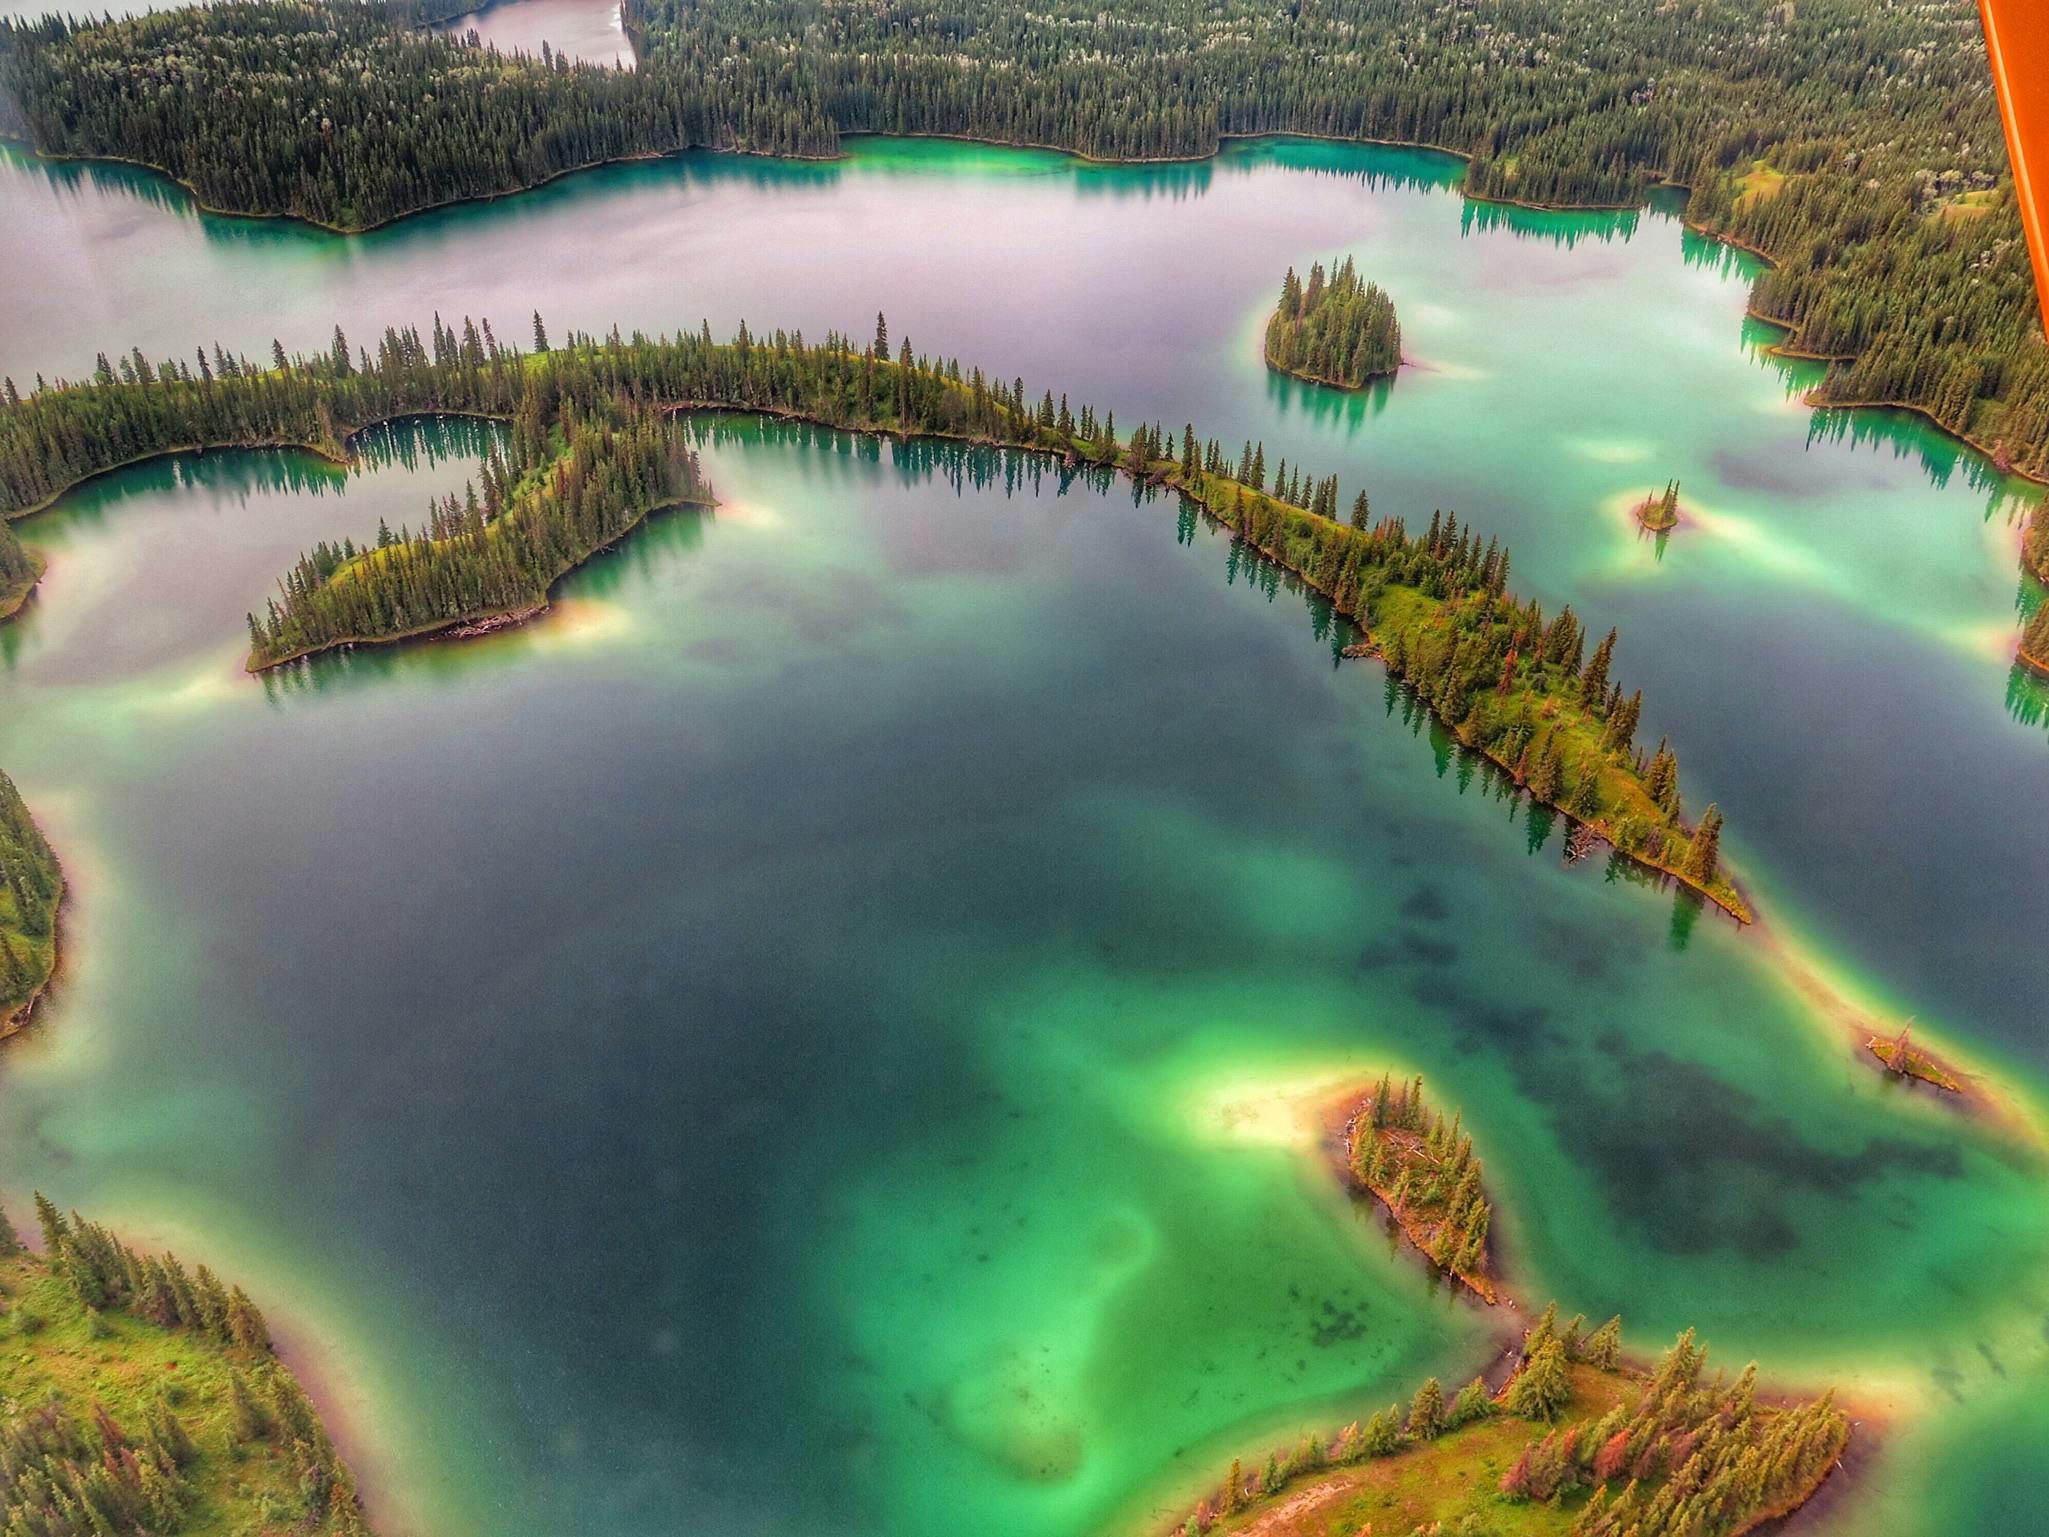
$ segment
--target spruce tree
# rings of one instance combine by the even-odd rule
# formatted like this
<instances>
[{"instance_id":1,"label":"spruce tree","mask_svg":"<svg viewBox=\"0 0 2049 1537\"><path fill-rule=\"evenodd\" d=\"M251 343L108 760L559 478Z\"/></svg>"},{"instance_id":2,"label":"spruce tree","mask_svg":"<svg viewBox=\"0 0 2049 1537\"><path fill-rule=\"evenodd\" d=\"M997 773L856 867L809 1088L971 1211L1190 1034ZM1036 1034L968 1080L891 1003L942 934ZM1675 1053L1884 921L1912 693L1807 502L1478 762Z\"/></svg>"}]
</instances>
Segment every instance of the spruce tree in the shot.
<instances>
[{"instance_id":1,"label":"spruce tree","mask_svg":"<svg viewBox=\"0 0 2049 1537\"><path fill-rule=\"evenodd\" d=\"M1687 875L1698 881L1705 882L1713 880L1718 872L1719 837L1723 819L1716 805L1710 804L1702 816L1687 851L1683 868Z\"/></svg>"},{"instance_id":2,"label":"spruce tree","mask_svg":"<svg viewBox=\"0 0 2049 1537\"><path fill-rule=\"evenodd\" d=\"M1527 1419L1551 1421L1563 1409L1570 1396L1570 1384L1564 1348L1554 1337L1547 1340L1525 1364L1509 1388L1505 1403L1510 1412Z\"/></svg>"},{"instance_id":3,"label":"spruce tree","mask_svg":"<svg viewBox=\"0 0 2049 1537\"><path fill-rule=\"evenodd\" d=\"M1443 1393L1437 1380L1433 1377L1426 1381L1413 1398L1409 1410L1406 1429L1409 1436L1416 1440L1433 1440L1445 1427Z\"/></svg>"}]
</instances>

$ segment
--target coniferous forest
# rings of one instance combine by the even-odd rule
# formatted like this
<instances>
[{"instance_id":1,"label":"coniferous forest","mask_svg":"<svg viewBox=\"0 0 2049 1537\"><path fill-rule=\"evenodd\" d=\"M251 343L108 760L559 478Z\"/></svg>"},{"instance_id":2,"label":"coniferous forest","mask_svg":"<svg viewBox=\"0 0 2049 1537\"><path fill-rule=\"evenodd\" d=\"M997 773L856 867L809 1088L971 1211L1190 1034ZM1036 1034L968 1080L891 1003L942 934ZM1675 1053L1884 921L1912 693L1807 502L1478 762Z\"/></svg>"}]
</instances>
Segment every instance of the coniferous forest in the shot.
<instances>
[{"instance_id":1,"label":"coniferous forest","mask_svg":"<svg viewBox=\"0 0 2049 1537\"><path fill-rule=\"evenodd\" d=\"M595 161L701 146L785 155L835 155L847 133L936 133L1051 146L1107 159L1208 156L1230 135L1294 133L1433 144L1467 156L1470 194L1554 206L1632 206L1660 181L1686 187L1689 220L1772 258L1754 293L1756 310L1791 327L1790 349L1833 360L1819 401L1908 403L2017 468L2049 475L2049 372L1976 9L1966 0L1883 8L1855 0L1742 0L1684 11L1599 0L1510 0L1482 11L1432 0L1334 0L1270 9L1235 0L1197 11L1162 0L1126 0L1113 10L1024 8L1011 0L924 0L879 9L842 0L628 0L627 19L642 65L635 71L493 54L417 30L419 8L375 0L234 0L223 5L92 24L48 20L0 27L0 124L55 154L119 157L166 169L212 206L361 228L440 202L512 191Z\"/></svg>"},{"instance_id":2,"label":"coniferous forest","mask_svg":"<svg viewBox=\"0 0 2049 1537\"><path fill-rule=\"evenodd\" d=\"M190 361L100 357L92 382L48 385L0 406L0 512L19 514L95 473L151 455L198 447L300 444L340 458L355 431L398 416L444 413L490 416L513 423L512 460L487 466L477 502L434 508L422 533L383 537L371 550L326 546L301 559L251 626L252 667L341 643L392 638L536 604L548 583L657 504L701 493L694 464L648 418L653 411L700 408L760 411L858 431L945 437L1045 453L1179 491L1233 530L1258 555L1293 571L1368 632L1372 649L1471 747L1499 763L1536 797L1599 831L1626 855L1692 885L1742 920L1751 914L1718 862L1721 813L1711 804L1692 827L1683 820L1677 758L1665 742L1648 755L1635 739L1643 700L1613 678L1614 630L1587 655L1588 633L1569 605L1554 616L1508 593L1509 551L1444 512L1416 535L1399 519L1372 520L1364 490L1341 519L1339 482L1267 462L1264 445L1247 442L1233 460L1219 441L1140 422L1122 435L1113 416L1044 391L1034 406L1021 377L1007 385L955 361L915 355L907 338L893 352L883 316L871 341L741 332L725 344L709 335L573 337L553 348L537 315L534 350L524 354L475 324L385 331L373 356L336 330L328 352L291 358L275 344L268 366L215 347Z\"/></svg>"},{"instance_id":3,"label":"coniferous forest","mask_svg":"<svg viewBox=\"0 0 2049 1537\"><path fill-rule=\"evenodd\" d=\"M1299 377L1344 388L1360 388L1372 377L1395 373L1402 361L1400 328L1393 302L1377 285L1361 281L1352 260L1348 257L1327 277L1321 262L1313 264L1306 284L1290 268L1283 282L1279 302L1267 326L1265 352L1270 366Z\"/></svg>"},{"instance_id":4,"label":"coniferous forest","mask_svg":"<svg viewBox=\"0 0 2049 1537\"><path fill-rule=\"evenodd\" d=\"M299 1532L311 1537L368 1537L353 1481L302 1388L275 1356L264 1319L241 1287L225 1285L203 1265L190 1273L174 1255L141 1254L101 1227L35 1197L44 1252L32 1255L0 1213L0 1431L0 1506L6 1537L169 1537L185 1532Z\"/></svg>"},{"instance_id":5,"label":"coniferous forest","mask_svg":"<svg viewBox=\"0 0 2049 1537\"><path fill-rule=\"evenodd\" d=\"M2019 651L2021 660L2043 674L2049 675L2049 603L2044 603L2038 609L2024 632Z\"/></svg>"},{"instance_id":6,"label":"coniferous forest","mask_svg":"<svg viewBox=\"0 0 2049 1537\"><path fill-rule=\"evenodd\" d=\"M1351 1182L1384 1199L1392 1216L1433 1263L1493 1302L1495 1294L1488 1276L1488 1241L1493 1209L1482 1187L1483 1168L1457 1114L1448 1122L1425 1102L1421 1078L1396 1088L1385 1074L1376 1089L1353 1115L1347 1129L1346 1166Z\"/></svg>"},{"instance_id":7,"label":"coniferous forest","mask_svg":"<svg viewBox=\"0 0 2049 1537\"><path fill-rule=\"evenodd\" d=\"M59 863L11 779L0 772L0 1034L5 1034L31 1006L48 982L56 963L57 916L64 889Z\"/></svg>"},{"instance_id":8,"label":"coniferous forest","mask_svg":"<svg viewBox=\"0 0 2049 1537\"><path fill-rule=\"evenodd\" d=\"M542 605L552 582L627 531L652 509L708 496L692 452L663 417L601 399L597 420L565 408L562 427L543 423L538 392L526 393L514 415L513 452L509 461L495 452L482 468L482 488L433 507L419 532L382 530L373 547L320 544L288 571L264 616L250 615L252 666L266 666L348 642L396 638L528 611Z\"/></svg>"},{"instance_id":9,"label":"coniferous forest","mask_svg":"<svg viewBox=\"0 0 2049 1537\"><path fill-rule=\"evenodd\" d=\"M2023 565L2041 582L2049 585L2049 499L2045 499L2032 513L2023 538Z\"/></svg>"}]
</instances>

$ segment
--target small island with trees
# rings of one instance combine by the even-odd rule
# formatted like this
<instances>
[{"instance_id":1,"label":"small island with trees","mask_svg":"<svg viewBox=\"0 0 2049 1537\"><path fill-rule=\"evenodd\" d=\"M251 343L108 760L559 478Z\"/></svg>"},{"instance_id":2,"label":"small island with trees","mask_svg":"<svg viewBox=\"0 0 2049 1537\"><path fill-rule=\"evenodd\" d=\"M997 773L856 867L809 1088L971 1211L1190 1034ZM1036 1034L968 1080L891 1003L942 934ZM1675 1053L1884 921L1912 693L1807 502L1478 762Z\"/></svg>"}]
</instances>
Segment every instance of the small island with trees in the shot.
<instances>
[{"instance_id":1,"label":"small island with trees","mask_svg":"<svg viewBox=\"0 0 2049 1537\"><path fill-rule=\"evenodd\" d=\"M1675 479L1668 482L1664 491L1647 497L1633 509L1634 516L1644 529L1656 533L1668 532L1680 523L1679 481Z\"/></svg>"},{"instance_id":2,"label":"small island with trees","mask_svg":"<svg viewBox=\"0 0 2049 1537\"><path fill-rule=\"evenodd\" d=\"M1707 1350L1687 1330L1650 1371L1623 1360L1619 1318L1588 1334L1580 1317L1560 1325L1554 1303L1522 1341L1513 1373L1497 1392L1478 1376L1449 1399L1436 1379L1424 1382L1406 1407L1395 1403L1331 1437L1308 1434L1249 1470L1239 1458L1174 1529L1182 1537L1255 1532L1264 1537L1321 1537L1328 1533L1434 1533L1457 1537L1741 1537L1800 1508L1836 1468L1852 1433L1849 1420L1830 1395L1778 1404L1760 1399L1754 1362L1732 1380L1723 1372L1706 1375Z\"/></svg>"},{"instance_id":3,"label":"small island with trees","mask_svg":"<svg viewBox=\"0 0 2049 1537\"><path fill-rule=\"evenodd\" d=\"M11 779L0 772L0 1039L23 1027L56 969L58 914L65 888L60 865Z\"/></svg>"},{"instance_id":4,"label":"small island with trees","mask_svg":"<svg viewBox=\"0 0 2049 1537\"><path fill-rule=\"evenodd\" d=\"M241 1288L224 1285L204 1265L189 1273L175 1256L141 1254L99 1226L36 1196L43 1251L32 1253L0 1214L0 1510L8 1537L164 1537L287 1531L310 1537L369 1537L351 1475L294 1375L275 1355L264 1319Z\"/></svg>"},{"instance_id":5,"label":"small island with trees","mask_svg":"<svg viewBox=\"0 0 2049 1537\"><path fill-rule=\"evenodd\" d=\"M1964 1086L1957 1076L1931 1054L1911 1041L1910 1026L1904 1026L1896 1038L1874 1036L1867 1041L1866 1049L1892 1075L1922 1082L1949 1093L1963 1094Z\"/></svg>"},{"instance_id":6,"label":"small island with trees","mask_svg":"<svg viewBox=\"0 0 2049 1537\"><path fill-rule=\"evenodd\" d=\"M1482 1187L1482 1167L1456 1113L1449 1122L1424 1100L1422 1078L1396 1088L1385 1074L1376 1089L1352 1109L1345 1130L1345 1169L1350 1184L1384 1201L1392 1220L1436 1267L1491 1304L1499 1300L1487 1257L1492 1207Z\"/></svg>"},{"instance_id":7,"label":"small island with trees","mask_svg":"<svg viewBox=\"0 0 2049 1537\"><path fill-rule=\"evenodd\" d=\"M1327 278L1322 263L1313 264L1306 285L1290 267L1283 281L1280 299L1266 327L1264 353L1269 367L1307 381L1343 389L1360 389L1377 377L1393 376L1402 363L1400 327L1392 299L1376 285L1361 280L1349 256Z\"/></svg>"}]
</instances>

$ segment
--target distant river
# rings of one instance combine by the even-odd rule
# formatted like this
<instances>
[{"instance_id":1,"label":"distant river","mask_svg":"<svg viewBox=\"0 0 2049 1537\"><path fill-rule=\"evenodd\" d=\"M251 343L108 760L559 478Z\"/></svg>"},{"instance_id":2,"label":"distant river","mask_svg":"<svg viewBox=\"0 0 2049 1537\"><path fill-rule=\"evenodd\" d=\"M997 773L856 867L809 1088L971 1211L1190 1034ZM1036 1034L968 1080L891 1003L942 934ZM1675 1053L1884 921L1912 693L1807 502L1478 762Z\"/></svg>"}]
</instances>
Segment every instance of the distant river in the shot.
<instances>
[{"instance_id":1,"label":"distant river","mask_svg":"<svg viewBox=\"0 0 2049 1537\"><path fill-rule=\"evenodd\" d=\"M1617 670L1678 750L1689 807L1718 801L1767 936L1585 861L1341 647L1327 613L1172 506L995 455L897 449L739 420L701 428L719 511L665 517L567 584L548 623L479 643L344 657L257 683L238 672L242 618L304 545L407 520L473 472L479 430L427 423L375 434L354 474L288 454L210 454L116 474L21 528L53 561L43 596L0 640L0 760L47 819L78 886L65 988L36 1037L0 1061L0 1192L19 1217L35 1187L247 1281L355 1424L356 1452L392 1533L1090 1534L1169 1501L1229 1458L1479 1367L1486 1325L1433 1290L1326 1186L1290 1107L1351 1075L1420 1071L1477 1133L1524 1290L1627 1325L1639 1347L1693 1323L1732 1368L1756 1354L1786 1383L1837 1382L1912 1419L1818 1532L2029 1533L2049 1418L2049 1216L2042 1154L1892 1090L1862 1067L1808 977L1996 1072L2032 1114L2043 1086L2049 698L2007 665L2031 591L2016 575L2014 520L2035 495L1903 417L1813 415L1742 309L1748 261L1686 235L1672 216L1514 214L1462 204L1444 156L1300 144L1238 145L1210 165L1116 169L948 144L868 141L826 167L698 155L598 172L350 241L279 223L202 218L155 177L0 157L0 373L85 374L98 350L302 347L475 313L504 335L753 324L891 334L1118 412L1247 440L1417 523L1448 507L1513 547L1513 585L1622 633ZM1348 254L1396 297L1413 367L1372 395L1342 397L1267 376L1256 341L1285 267ZM1627 520L1628 503L1676 476L1696 517L1659 549Z\"/></svg>"}]
</instances>

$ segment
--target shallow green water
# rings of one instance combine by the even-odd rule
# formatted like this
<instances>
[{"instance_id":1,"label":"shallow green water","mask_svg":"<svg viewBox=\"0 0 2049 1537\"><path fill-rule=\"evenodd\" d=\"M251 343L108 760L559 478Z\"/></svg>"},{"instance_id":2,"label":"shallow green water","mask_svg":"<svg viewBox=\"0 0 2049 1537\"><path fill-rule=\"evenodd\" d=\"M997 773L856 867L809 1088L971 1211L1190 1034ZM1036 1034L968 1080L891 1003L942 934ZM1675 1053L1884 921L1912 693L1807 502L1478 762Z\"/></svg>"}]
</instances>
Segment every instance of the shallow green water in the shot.
<instances>
[{"instance_id":1,"label":"shallow green water","mask_svg":"<svg viewBox=\"0 0 2049 1537\"><path fill-rule=\"evenodd\" d=\"M885 1531L1093 1532L1265 1436L1340 1419L1486 1358L1489 1331L1356 1222L1288 1131L1287 1097L1381 1067L1424 1072L1478 1132L1526 1292L1628 1317L1639 1341L1698 1323L1719 1350L1920 1415L1826 1530L2030 1532L2034 1501L2014 1493L2048 1394L2049 1234L2040 1157L1877 1083L1754 935L1582 865L1359 665L1310 604L1173 509L995 459L887 449L736 423L706 444L721 511L666 519L570 583L555 621L483 643L344 658L261 685L236 672L240 616L304 543L403 519L465 477L478 441L446 427L387 433L356 476L289 456L212 456L118 474L24 528L54 566L28 622L0 634L0 757L48 819L79 881L71 976L0 1093L0 1187L45 1187L258 1286L370 1427L360 1453L400 1531ZM1519 585L1624 630L1621 670L1680 748L1691 803L1722 802L1745 879L1795 948L2036 1091L2046 1056L2038 1019L2045 828L2016 817L2045 771L2040 705L2003 663L2019 606L2004 486L1908 423L1812 420L1742 322L1741 269L1662 217L1490 216L1460 206L1441 158L1301 145L1240 147L1214 166L1113 170L952 146L877 144L833 168L696 159L610 171L355 241L191 216L141 178L0 161L14 269L0 369L83 372L97 347L218 336L249 351L468 309L520 336L535 305L561 325L873 324L1117 409L1265 442L1414 519L1450 505L1511 539ZM1254 338L1282 266L1344 249L1396 295L1415 368L1376 396L1338 399L1263 375ZM1624 522L1627 499L1677 473L1703 516L1658 552Z\"/></svg>"}]
</instances>

